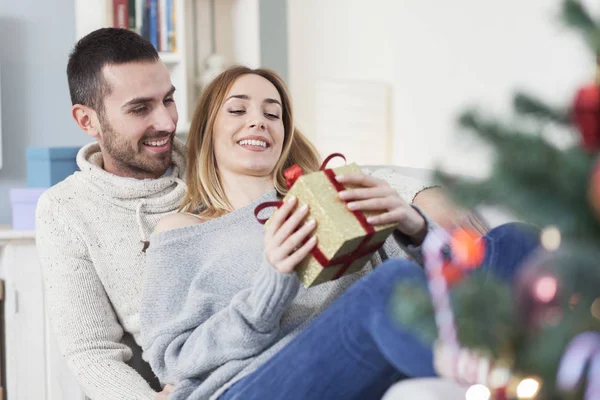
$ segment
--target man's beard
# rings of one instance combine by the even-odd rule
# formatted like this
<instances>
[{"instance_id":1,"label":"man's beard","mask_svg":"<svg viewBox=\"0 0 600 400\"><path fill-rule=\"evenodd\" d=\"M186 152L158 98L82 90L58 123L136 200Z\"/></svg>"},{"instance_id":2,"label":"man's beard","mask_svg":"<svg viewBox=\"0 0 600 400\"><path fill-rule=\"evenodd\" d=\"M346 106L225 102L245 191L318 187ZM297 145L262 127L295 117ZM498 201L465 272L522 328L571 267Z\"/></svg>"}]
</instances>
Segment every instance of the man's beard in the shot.
<instances>
[{"instance_id":1,"label":"man's beard","mask_svg":"<svg viewBox=\"0 0 600 400\"><path fill-rule=\"evenodd\" d=\"M103 118L99 118L103 134L102 135L104 150L112 159L117 169L128 176L135 177L144 177L150 175L155 177L159 177L165 173L171 165L172 160L173 142L172 144L173 133L164 131L150 131L145 134L137 144L132 144L123 139L123 136L116 132L108 122ZM171 151L156 153L144 152L142 142L154 139L164 138L171 135Z\"/></svg>"}]
</instances>

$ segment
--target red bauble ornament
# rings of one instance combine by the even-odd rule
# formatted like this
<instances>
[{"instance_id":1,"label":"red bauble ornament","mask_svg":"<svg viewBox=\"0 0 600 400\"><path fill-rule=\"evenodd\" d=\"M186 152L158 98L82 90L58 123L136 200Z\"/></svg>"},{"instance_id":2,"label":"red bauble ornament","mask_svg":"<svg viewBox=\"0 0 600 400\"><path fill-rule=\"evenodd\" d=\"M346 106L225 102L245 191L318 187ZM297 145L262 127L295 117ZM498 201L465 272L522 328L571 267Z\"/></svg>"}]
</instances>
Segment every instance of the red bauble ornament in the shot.
<instances>
[{"instance_id":1,"label":"red bauble ornament","mask_svg":"<svg viewBox=\"0 0 600 400\"><path fill-rule=\"evenodd\" d=\"M596 151L600 149L600 85L595 84L581 88L577 93L572 111L572 117L581 134L581 141L583 149L587 151Z\"/></svg>"},{"instance_id":2,"label":"red bauble ornament","mask_svg":"<svg viewBox=\"0 0 600 400\"><path fill-rule=\"evenodd\" d=\"M527 259L527 263L521 267L515 278L515 287L514 291L519 323L529 331L536 331L547 325L556 325L562 317L561 300L562 285L554 270L553 265L555 261L553 253L539 250Z\"/></svg>"}]
</instances>

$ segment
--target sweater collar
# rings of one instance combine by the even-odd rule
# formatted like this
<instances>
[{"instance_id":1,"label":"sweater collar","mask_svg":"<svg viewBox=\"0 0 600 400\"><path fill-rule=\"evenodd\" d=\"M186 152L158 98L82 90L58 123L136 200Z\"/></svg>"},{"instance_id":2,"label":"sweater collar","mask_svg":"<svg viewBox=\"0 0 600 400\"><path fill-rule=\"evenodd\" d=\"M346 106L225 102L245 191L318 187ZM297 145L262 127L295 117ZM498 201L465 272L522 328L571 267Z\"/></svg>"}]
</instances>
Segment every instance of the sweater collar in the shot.
<instances>
[{"instance_id":1,"label":"sweater collar","mask_svg":"<svg viewBox=\"0 0 600 400\"><path fill-rule=\"evenodd\" d=\"M102 154L98 143L92 143L85 146L78 152L77 163L81 171L77 174L85 180L86 185L99 196L111 202L129 209L135 209L139 206L140 202L144 202L144 207L147 211L162 212L167 211L179 206L186 190L185 180L185 144L175 137L174 143L172 172L156 179L139 179L117 176L104 170Z\"/></svg>"}]
</instances>

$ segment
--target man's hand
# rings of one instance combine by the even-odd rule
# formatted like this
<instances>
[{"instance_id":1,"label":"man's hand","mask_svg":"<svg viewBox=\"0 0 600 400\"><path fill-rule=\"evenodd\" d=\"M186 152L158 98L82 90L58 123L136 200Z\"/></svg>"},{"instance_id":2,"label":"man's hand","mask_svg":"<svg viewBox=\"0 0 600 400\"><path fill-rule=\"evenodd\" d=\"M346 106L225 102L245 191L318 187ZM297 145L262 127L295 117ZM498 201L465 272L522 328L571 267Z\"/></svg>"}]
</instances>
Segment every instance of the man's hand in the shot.
<instances>
[{"instance_id":1,"label":"man's hand","mask_svg":"<svg viewBox=\"0 0 600 400\"><path fill-rule=\"evenodd\" d=\"M167 400L169 395L173 390L173 386L171 385L166 385L161 392L157 393L157 394L154 399L155 400Z\"/></svg>"},{"instance_id":2,"label":"man's hand","mask_svg":"<svg viewBox=\"0 0 600 400\"><path fill-rule=\"evenodd\" d=\"M442 188L436 187L426 189L418 193L414 199L413 204L420 208L434 221L443 228L447 230L453 230L460 228L476 231L483 235L489 230L485 223L482 222L475 214L468 210L460 207L452 202Z\"/></svg>"}]
</instances>

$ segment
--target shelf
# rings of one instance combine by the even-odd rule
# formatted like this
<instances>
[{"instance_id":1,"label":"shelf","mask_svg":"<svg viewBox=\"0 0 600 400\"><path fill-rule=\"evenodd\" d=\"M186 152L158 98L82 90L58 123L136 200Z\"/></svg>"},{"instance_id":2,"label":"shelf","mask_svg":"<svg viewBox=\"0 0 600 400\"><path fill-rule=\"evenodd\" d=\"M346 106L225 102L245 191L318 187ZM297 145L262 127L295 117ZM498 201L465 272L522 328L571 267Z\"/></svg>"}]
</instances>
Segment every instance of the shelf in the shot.
<instances>
[{"instance_id":1,"label":"shelf","mask_svg":"<svg viewBox=\"0 0 600 400\"><path fill-rule=\"evenodd\" d=\"M35 231L17 231L5 229L0 229L0 242L6 241L17 240L30 240L35 239Z\"/></svg>"},{"instance_id":2,"label":"shelf","mask_svg":"<svg viewBox=\"0 0 600 400\"><path fill-rule=\"evenodd\" d=\"M164 63L168 65L172 65L177 64L181 62L181 57L178 53L160 52L159 51L159 55L161 59Z\"/></svg>"}]
</instances>

